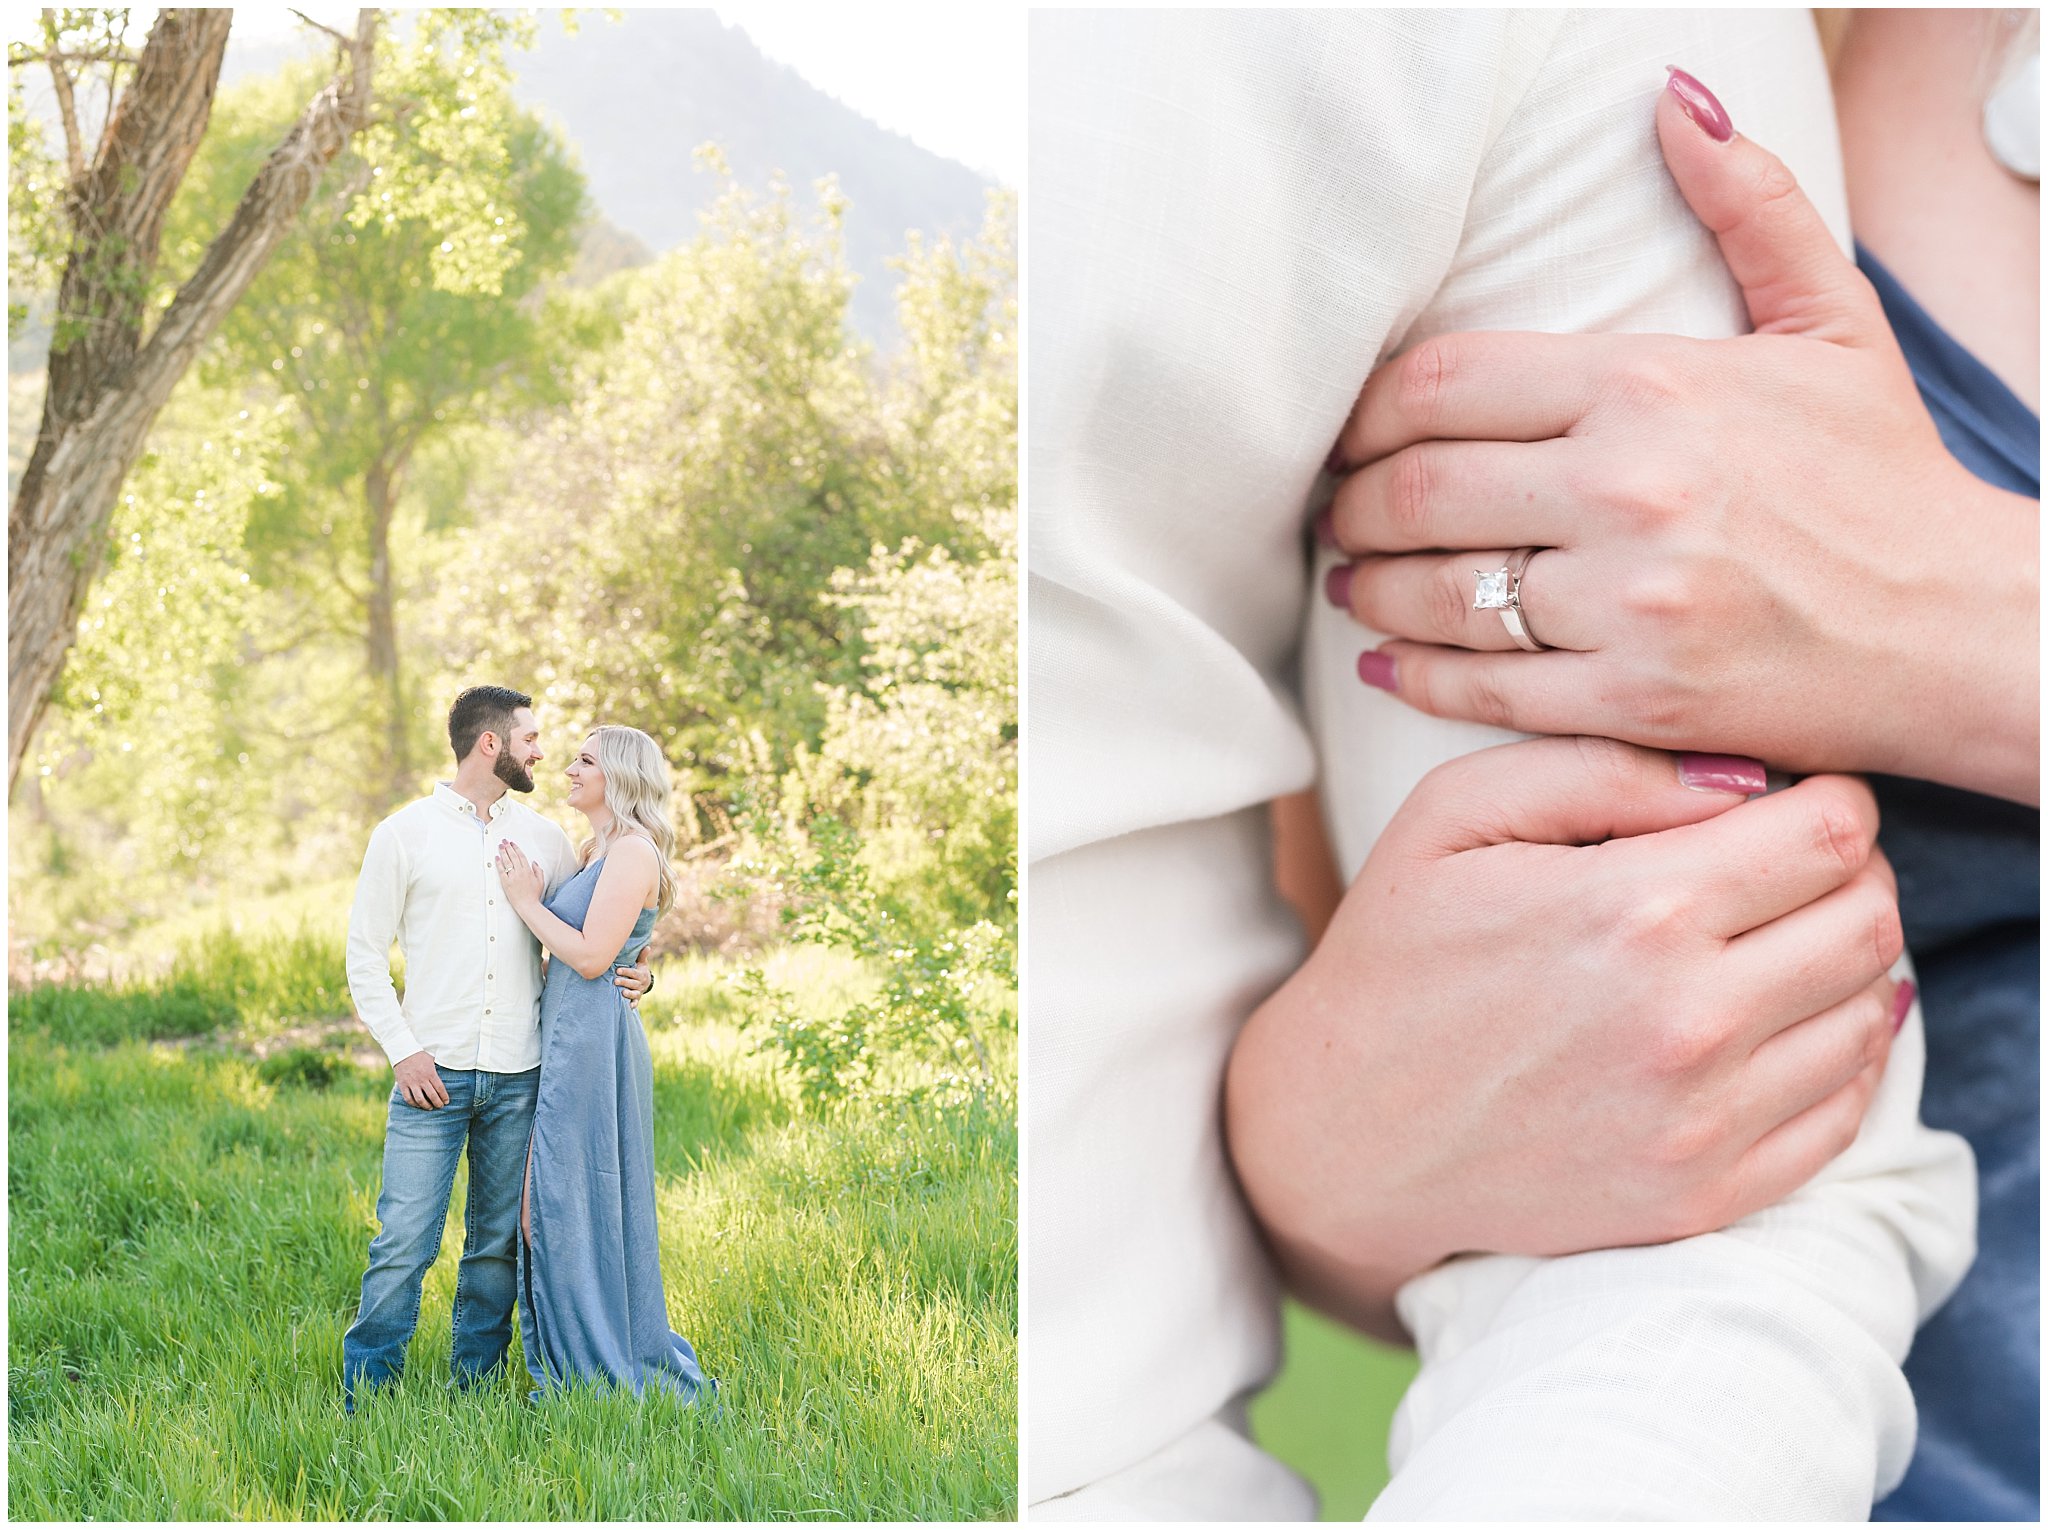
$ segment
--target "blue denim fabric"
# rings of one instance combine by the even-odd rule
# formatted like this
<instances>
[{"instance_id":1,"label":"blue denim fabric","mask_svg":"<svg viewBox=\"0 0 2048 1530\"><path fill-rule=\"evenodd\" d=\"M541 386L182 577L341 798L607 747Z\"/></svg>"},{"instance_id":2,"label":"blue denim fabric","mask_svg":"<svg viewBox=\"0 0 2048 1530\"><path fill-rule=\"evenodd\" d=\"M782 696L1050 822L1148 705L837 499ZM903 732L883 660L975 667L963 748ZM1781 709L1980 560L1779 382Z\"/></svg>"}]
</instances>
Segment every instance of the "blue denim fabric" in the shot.
<instances>
[{"instance_id":1,"label":"blue denim fabric","mask_svg":"<svg viewBox=\"0 0 2048 1530\"><path fill-rule=\"evenodd\" d=\"M1963 1134L1975 1153L1979 1176L1978 1257L1956 1293L1918 1333L1903 1368L1918 1405L1918 1442L1904 1483L1873 1509L1875 1521L2040 1521L2039 813L2034 809L1927 783L1873 776L1883 824L1879 840L1896 872L1905 936L1919 979L1928 1053L1921 1116L1929 1126ZM1859 246L1857 259L1876 289L1926 405L1952 455L1981 480L2039 500L2040 420L2007 386L1935 322L1877 260Z\"/></svg>"},{"instance_id":2,"label":"blue denim fabric","mask_svg":"<svg viewBox=\"0 0 2048 1530\"><path fill-rule=\"evenodd\" d=\"M456 1169L466 1143L470 1168L463 1244L453 1314L452 1376L462 1386L480 1380L502 1364L510 1343L516 1291L516 1254L523 1175L540 1076L538 1068L514 1074L437 1069L450 1100L432 1111L409 1106L395 1087L390 1098L378 1216L381 1229L372 1241L357 1318L344 1336L344 1397L351 1412L357 1390L368 1391L402 1373L406 1348L417 1323L423 1279L441 1246Z\"/></svg>"}]
</instances>

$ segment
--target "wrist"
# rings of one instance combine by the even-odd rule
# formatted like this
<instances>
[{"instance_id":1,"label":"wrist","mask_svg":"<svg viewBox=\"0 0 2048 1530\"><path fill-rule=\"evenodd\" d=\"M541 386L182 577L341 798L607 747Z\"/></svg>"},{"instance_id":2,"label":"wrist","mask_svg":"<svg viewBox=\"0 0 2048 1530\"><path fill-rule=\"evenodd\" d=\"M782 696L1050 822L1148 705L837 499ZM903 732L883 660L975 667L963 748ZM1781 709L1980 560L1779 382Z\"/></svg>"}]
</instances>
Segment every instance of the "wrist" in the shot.
<instances>
[{"instance_id":1,"label":"wrist","mask_svg":"<svg viewBox=\"0 0 2048 1530\"><path fill-rule=\"evenodd\" d=\"M1413 1216L1426 1197L1398 1177L1401 1113L1379 1100L1329 1097L1334 1077L1372 1077L1371 1069L1331 1068L1331 1049L1346 1047L1349 1027L1336 1024L1354 1005L1340 1009L1324 1000L1310 961L1257 1010L1240 1035L1226 1071L1224 1109L1227 1146L1243 1192L1294 1292L1315 1307L1380 1337L1405 1343L1392 1304L1400 1286L1454 1251L1432 1235L1428 1219ZM1359 1142L1358 1121L1376 1117L1390 1123L1378 1150L1353 1154L1343 1146Z\"/></svg>"},{"instance_id":2,"label":"wrist","mask_svg":"<svg viewBox=\"0 0 2048 1530\"><path fill-rule=\"evenodd\" d=\"M1912 633L1912 650L1906 659L1905 713L1890 719L1890 746L1878 767L1891 773L2031 803L2039 801L2039 614L2038 507L2035 502L1985 483L1957 465L1936 489L1944 514L1931 518L1945 579L1936 597L1922 602L1925 618Z\"/></svg>"}]
</instances>

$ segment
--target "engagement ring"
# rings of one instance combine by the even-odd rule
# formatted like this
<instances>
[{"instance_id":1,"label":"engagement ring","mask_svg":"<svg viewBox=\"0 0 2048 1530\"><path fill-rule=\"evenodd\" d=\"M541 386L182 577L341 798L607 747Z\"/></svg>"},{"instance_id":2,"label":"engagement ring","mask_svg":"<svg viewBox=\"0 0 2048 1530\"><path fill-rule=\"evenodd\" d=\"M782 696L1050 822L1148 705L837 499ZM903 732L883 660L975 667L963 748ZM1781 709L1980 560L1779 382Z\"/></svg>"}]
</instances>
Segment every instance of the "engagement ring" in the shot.
<instances>
[{"instance_id":1,"label":"engagement ring","mask_svg":"<svg viewBox=\"0 0 2048 1530\"><path fill-rule=\"evenodd\" d=\"M1522 548L1513 553L1503 567L1494 571L1476 570L1477 582L1473 610L1498 610L1511 638L1519 648L1531 652L1545 651L1547 646L1535 638L1529 628L1520 603L1520 588L1527 566L1540 548Z\"/></svg>"}]
</instances>

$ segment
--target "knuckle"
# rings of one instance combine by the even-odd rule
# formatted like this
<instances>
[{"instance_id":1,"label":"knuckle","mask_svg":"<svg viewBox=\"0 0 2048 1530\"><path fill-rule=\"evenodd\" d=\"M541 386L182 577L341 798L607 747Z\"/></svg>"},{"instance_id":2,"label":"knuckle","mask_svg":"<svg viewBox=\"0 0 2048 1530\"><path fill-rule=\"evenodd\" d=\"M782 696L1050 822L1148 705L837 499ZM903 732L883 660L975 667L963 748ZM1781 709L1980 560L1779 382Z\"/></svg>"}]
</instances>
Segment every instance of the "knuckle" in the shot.
<instances>
[{"instance_id":1,"label":"knuckle","mask_svg":"<svg viewBox=\"0 0 2048 1530\"><path fill-rule=\"evenodd\" d=\"M1873 887L1873 906L1868 915L1872 957L1880 971L1889 969L1904 950L1902 918L1896 899L1893 895Z\"/></svg>"},{"instance_id":2,"label":"knuckle","mask_svg":"<svg viewBox=\"0 0 2048 1530\"><path fill-rule=\"evenodd\" d=\"M1752 186L1752 196L1757 212L1773 216L1782 208L1796 201L1801 194L1797 179L1785 164L1775 156L1765 155L1755 174Z\"/></svg>"},{"instance_id":3,"label":"knuckle","mask_svg":"<svg viewBox=\"0 0 2048 1530\"><path fill-rule=\"evenodd\" d=\"M1629 902L1616 916L1616 934L1622 946L1632 952L1664 952L1681 944L1687 931L1687 913L1683 894L1674 889L1658 889L1640 895Z\"/></svg>"},{"instance_id":4,"label":"knuckle","mask_svg":"<svg viewBox=\"0 0 2048 1530\"><path fill-rule=\"evenodd\" d=\"M1400 361L1396 378L1398 407L1414 425L1426 431L1442 418L1449 387L1459 368L1459 347L1451 337L1435 337L1410 350Z\"/></svg>"},{"instance_id":5,"label":"knuckle","mask_svg":"<svg viewBox=\"0 0 2048 1530\"><path fill-rule=\"evenodd\" d=\"M1624 610L1647 621L1661 623L1676 622L1691 615L1696 604L1696 591L1692 581L1684 572L1672 568L1643 571L1626 581L1619 597Z\"/></svg>"},{"instance_id":6,"label":"knuckle","mask_svg":"<svg viewBox=\"0 0 2048 1530\"><path fill-rule=\"evenodd\" d=\"M1424 547L1435 545L1431 517L1434 497L1437 491L1438 467L1431 452L1419 446L1405 449L1393 459L1388 475L1386 505L1389 528L1403 544Z\"/></svg>"},{"instance_id":7,"label":"knuckle","mask_svg":"<svg viewBox=\"0 0 2048 1530\"><path fill-rule=\"evenodd\" d=\"M1504 730L1517 730L1517 708L1501 683L1501 676L1491 666L1478 666L1473 668L1468 677L1466 696L1469 716L1475 721Z\"/></svg>"},{"instance_id":8,"label":"knuckle","mask_svg":"<svg viewBox=\"0 0 2048 1530\"><path fill-rule=\"evenodd\" d=\"M1613 702L1613 710L1627 721L1629 732L1638 739L1653 743L1678 742L1692 732L1695 716L1691 701L1666 684L1647 679L1636 679L1627 684Z\"/></svg>"},{"instance_id":9,"label":"knuckle","mask_svg":"<svg viewBox=\"0 0 2048 1530\"><path fill-rule=\"evenodd\" d=\"M1810 828L1814 855L1846 877L1855 875L1867 862L1873 841L1860 817L1839 794L1822 794L1814 807Z\"/></svg>"},{"instance_id":10,"label":"knuckle","mask_svg":"<svg viewBox=\"0 0 2048 1530\"><path fill-rule=\"evenodd\" d=\"M1459 565L1448 559L1439 561L1424 583L1425 614L1432 633L1453 642L1469 641L1471 615Z\"/></svg>"},{"instance_id":11,"label":"knuckle","mask_svg":"<svg viewBox=\"0 0 2048 1530\"><path fill-rule=\"evenodd\" d=\"M1573 735L1579 764L1594 786L1604 794L1615 795L1633 791L1638 783L1639 755L1631 746L1610 738L1591 735Z\"/></svg>"},{"instance_id":12,"label":"knuckle","mask_svg":"<svg viewBox=\"0 0 2048 1530\"><path fill-rule=\"evenodd\" d=\"M1650 1027L1646 1034L1644 1063L1651 1077L1668 1083L1690 1079L1708 1067L1719 1053L1723 1040L1722 1028L1717 1023L1678 1011Z\"/></svg>"},{"instance_id":13,"label":"knuckle","mask_svg":"<svg viewBox=\"0 0 2048 1530\"><path fill-rule=\"evenodd\" d=\"M1659 410L1681 404L1690 395L1689 379L1679 353L1667 346L1637 347L1616 360L1606 379L1608 393L1614 400L1635 409Z\"/></svg>"},{"instance_id":14,"label":"knuckle","mask_svg":"<svg viewBox=\"0 0 2048 1530\"><path fill-rule=\"evenodd\" d=\"M1878 1062L1887 1054L1892 1037L1890 1000L1875 991L1860 997L1857 1005L1861 1039L1860 1060L1865 1067Z\"/></svg>"},{"instance_id":15,"label":"knuckle","mask_svg":"<svg viewBox=\"0 0 2048 1530\"><path fill-rule=\"evenodd\" d=\"M1702 1165L1715 1156L1727 1134L1728 1121L1719 1110L1697 1108L1677 1113L1661 1130L1655 1140L1654 1149L1657 1160L1666 1168L1681 1169Z\"/></svg>"},{"instance_id":16,"label":"knuckle","mask_svg":"<svg viewBox=\"0 0 2048 1530\"><path fill-rule=\"evenodd\" d=\"M1822 1135L1824 1163L1830 1162L1851 1147L1860 1133L1864 1110L1875 1082L1873 1075L1868 1083L1861 1077L1844 1095L1841 1107L1831 1112Z\"/></svg>"}]
</instances>

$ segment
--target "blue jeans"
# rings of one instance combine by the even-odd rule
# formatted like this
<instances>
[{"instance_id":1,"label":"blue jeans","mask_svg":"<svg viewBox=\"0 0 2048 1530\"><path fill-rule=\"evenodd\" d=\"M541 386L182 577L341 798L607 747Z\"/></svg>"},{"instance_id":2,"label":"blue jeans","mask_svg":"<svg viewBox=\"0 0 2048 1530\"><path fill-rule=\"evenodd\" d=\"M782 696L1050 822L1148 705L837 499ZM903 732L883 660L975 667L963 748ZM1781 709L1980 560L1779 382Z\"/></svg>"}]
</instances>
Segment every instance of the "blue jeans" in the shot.
<instances>
[{"instance_id":1,"label":"blue jeans","mask_svg":"<svg viewBox=\"0 0 2048 1530\"><path fill-rule=\"evenodd\" d=\"M416 1327L424 1276L440 1250L457 1165L467 1144L470 1169L463 1245L454 1304L452 1370L456 1384L468 1386L490 1374L503 1362L510 1343L516 1292L516 1245L525 1163L538 1090L539 1069L511 1074L438 1068L449 1102L431 1111L408 1105L395 1086L390 1099L378 1216L380 1230L372 1241L357 1318L344 1337L344 1396L351 1412L357 1390L366 1392L402 1373L406 1347Z\"/></svg>"}]
</instances>

